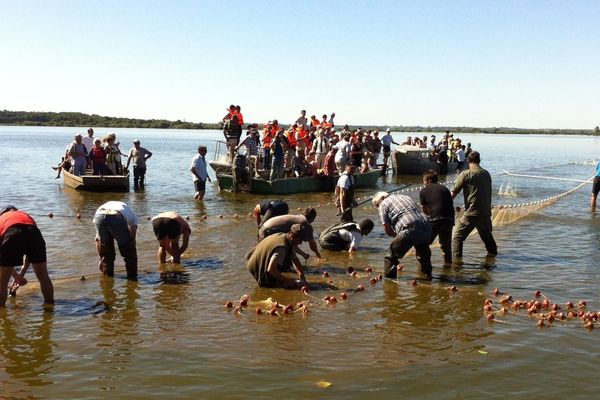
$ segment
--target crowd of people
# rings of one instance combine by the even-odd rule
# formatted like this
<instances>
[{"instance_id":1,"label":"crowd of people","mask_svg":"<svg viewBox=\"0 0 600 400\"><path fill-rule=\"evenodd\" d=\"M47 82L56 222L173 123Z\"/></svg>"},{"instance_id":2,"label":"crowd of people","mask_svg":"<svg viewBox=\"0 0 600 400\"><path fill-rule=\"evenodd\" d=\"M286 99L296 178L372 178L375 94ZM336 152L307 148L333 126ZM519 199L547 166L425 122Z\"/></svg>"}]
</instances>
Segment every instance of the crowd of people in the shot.
<instances>
[{"instance_id":1,"label":"crowd of people","mask_svg":"<svg viewBox=\"0 0 600 400\"><path fill-rule=\"evenodd\" d=\"M125 175L131 164L133 168L134 189L144 189L146 166L146 161L152 156L152 152L140 146L140 140L135 139L132 147L128 154L122 153L114 133L107 134L102 140L94 137L94 130L89 128L85 137L79 134L74 136L74 141L66 147L64 156L59 164L52 168L58 171L56 178L60 177L61 171L64 169L77 176L85 176L89 168L93 175ZM127 163L123 167L122 156L127 158Z\"/></svg>"},{"instance_id":2,"label":"crowd of people","mask_svg":"<svg viewBox=\"0 0 600 400\"><path fill-rule=\"evenodd\" d=\"M456 171L459 172L463 170L467 159L472 150L471 143L463 144L461 139L457 137L455 138L453 133L451 133L447 130L439 142L436 142L436 135L417 137L407 136L406 140L399 144L430 150L430 160L437 162L439 166L439 170L440 174L444 175L448 173L448 162L456 162Z\"/></svg>"},{"instance_id":3,"label":"crowd of people","mask_svg":"<svg viewBox=\"0 0 600 400\"><path fill-rule=\"evenodd\" d=\"M424 187L419 194L420 207L410 196L378 192L371 199L373 205L377 208L381 225L384 232L393 239L384 258L384 273L387 278L396 278L400 261L410 249L414 247L421 272L425 278L431 279L433 270L430 246L438 238L445 266L462 264L463 244L473 229L477 230L490 257L497 256L497 246L492 234L491 207L492 183L490 174L480 166L480 154L474 150L468 157L469 167L459 175L451 190L438 183L438 172L429 170L423 174ZM302 215L288 215L289 206L281 200L268 200L256 205L254 211L259 229L259 242L246 256L247 268L260 286L269 287L300 288L308 285L302 265L297 256L310 257L297 247L304 241L309 242L311 250L320 258L313 235L312 225L317 215L314 208L307 208ZM351 210L354 205L343 199L338 202L342 217L339 222L323 230L318 238L322 249L355 252L363 239L373 230L375 224L368 218L357 223L353 221ZM460 218L456 221L453 200L462 190L466 209ZM281 273L293 270L297 273L297 280L287 277ZM349 166L349 177L353 166Z\"/></svg>"},{"instance_id":4,"label":"crowd of people","mask_svg":"<svg viewBox=\"0 0 600 400\"><path fill-rule=\"evenodd\" d=\"M243 117L240 106L231 105L223 120L224 126L223 131L227 145L230 163L236 156L247 158L258 176L258 169L269 171L269 180L281 178L285 176L301 177L318 175L331 176L342 173L348 163L354 165L359 173L363 173L377 166L380 155L383 149L384 158L383 163L385 169L392 143L397 144L392 138L390 128L380 139L378 130L365 129L359 128L352 130L346 124L341 130L337 129L334 121L335 113L323 114L320 120L314 115L306 118L306 110L301 110L300 115L288 128L282 127L276 118L268 122L259 130L258 124L248 124L246 135L242 139L243 125Z\"/></svg>"}]
</instances>

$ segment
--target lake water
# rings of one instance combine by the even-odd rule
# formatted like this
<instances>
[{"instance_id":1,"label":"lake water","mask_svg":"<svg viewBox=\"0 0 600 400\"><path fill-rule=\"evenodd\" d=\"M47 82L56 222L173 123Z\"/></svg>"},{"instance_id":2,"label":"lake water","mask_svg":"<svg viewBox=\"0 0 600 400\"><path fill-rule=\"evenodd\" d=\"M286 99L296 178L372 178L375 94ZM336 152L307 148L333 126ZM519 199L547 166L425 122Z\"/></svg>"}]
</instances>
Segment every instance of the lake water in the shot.
<instances>
[{"instance_id":1,"label":"lake water","mask_svg":"<svg viewBox=\"0 0 600 400\"><path fill-rule=\"evenodd\" d=\"M500 254L495 260L485 260L482 242L474 235L465 244L465 266L443 270L439 248L433 248L434 280L414 287L409 283L417 276L414 255L403 259L404 269L396 281L386 280L370 288L365 266L381 273L384 253L390 243L378 223L355 256L323 251L324 261L310 260L308 280L323 283L322 271L327 269L339 291L311 291L311 299L296 291L260 289L244 267L244 254L255 244L256 224L247 215L260 198L254 195L219 193L216 183L209 184L204 202L196 202L189 166L199 144L209 145L208 159L213 155L213 140L222 136L215 131L96 129L97 138L114 130L125 153L134 137L155 154L148 162L146 191L104 195L78 192L66 187L49 166L56 164L75 133L85 133L83 128L0 127L0 204L10 203L34 215L47 242L49 270L55 285L57 303L53 312L44 312L34 275L0 313L0 398L70 399L97 398L259 399L264 398L316 399L479 398L595 398L600 387L596 381L599 332L584 329L581 322L571 321L540 330L524 311L499 317L489 325L482 310L483 301L496 287L518 299L530 299L538 288L554 302L587 300L589 310L600 310L598 294L600 219L589 211L591 184L534 211L525 207L514 208L503 225L494 227ZM597 137L485 135L459 135L482 153L482 166L494 174L494 205L522 204L545 199L577 187L577 182L508 177L500 174L504 169L532 174L585 180L593 176L600 143ZM107 200L123 200L142 218L138 230L139 282L125 281L122 258L118 257L116 279L98 276L92 217L97 207ZM170 209L189 217L193 233L180 271L157 266L156 243L147 217ZM336 220L330 193L285 196L292 208L320 205L315 225L317 232ZM256 303L270 298L285 304L311 300L311 312L275 317L254 314ZM360 282L368 287L364 292L351 293L347 301L328 306L318 299L352 289ZM242 294L249 294L253 305L237 317L223 306L227 300L237 301ZM419 181L419 177L388 177L379 185L384 190ZM376 211L367 204L354 212L355 218L376 217ZM350 265L362 272L357 280L344 273ZM103 300L112 306L108 312L94 305ZM510 195L498 195L499 188L511 185ZM375 190L362 190L357 196L367 196ZM511 216L524 214L523 218L511 223ZM407 193L418 200L418 190ZM447 290L455 284L458 293ZM395 133L396 142L405 135ZM319 381L332 383L321 388Z\"/></svg>"}]
</instances>

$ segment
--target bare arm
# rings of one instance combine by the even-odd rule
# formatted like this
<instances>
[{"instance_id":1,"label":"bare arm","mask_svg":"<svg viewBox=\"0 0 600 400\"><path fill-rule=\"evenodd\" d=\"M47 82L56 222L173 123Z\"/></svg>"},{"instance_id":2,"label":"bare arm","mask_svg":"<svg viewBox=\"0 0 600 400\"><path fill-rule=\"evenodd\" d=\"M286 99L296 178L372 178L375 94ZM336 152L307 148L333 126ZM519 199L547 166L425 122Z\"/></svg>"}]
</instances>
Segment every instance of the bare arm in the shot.
<instances>
[{"instance_id":1,"label":"bare arm","mask_svg":"<svg viewBox=\"0 0 600 400\"><path fill-rule=\"evenodd\" d=\"M180 254L183 254L186 250L188 248L189 240L189 233L183 233L182 238L182 244L180 248Z\"/></svg>"},{"instance_id":2,"label":"bare arm","mask_svg":"<svg viewBox=\"0 0 600 400\"><path fill-rule=\"evenodd\" d=\"M284 248L280 248L279 250L276 249L270 259L267 268L267 272L280 283L283 287L288 288L292 288L298 286L294 280L286 277L281 274L279 267L281 262L282 256L281 252L285 252Z\"/></svg>"},{"instance_id":3,"label":"bare arm","mask_svg":"<svg viewBox=\"0 0 600 400\"><path fill-rule=\"evenodd\" d=\"M321 255L318 249L318 246L315 240L313 239L309 241L309 246L313 253L320 259L321 257Z\"/></svg>"},{"instance_id":4,"label":"bare arm","mask_svg":"<svg viewBox=\"0 0 600 400\"><path fill-rule=\"evenodd\" d=\"M388 236L395 237L396 235L396 234L393 230L389 224L385 223L384 222L383 227L385 232Z\"/></svg>"}]
</instances>

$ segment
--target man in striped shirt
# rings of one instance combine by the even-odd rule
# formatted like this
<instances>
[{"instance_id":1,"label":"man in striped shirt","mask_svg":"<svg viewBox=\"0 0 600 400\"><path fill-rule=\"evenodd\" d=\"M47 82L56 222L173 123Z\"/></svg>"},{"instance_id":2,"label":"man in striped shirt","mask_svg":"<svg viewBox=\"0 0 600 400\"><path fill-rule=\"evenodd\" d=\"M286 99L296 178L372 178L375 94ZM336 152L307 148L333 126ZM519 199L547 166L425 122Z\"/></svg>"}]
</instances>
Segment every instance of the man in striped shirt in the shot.
<instances>
[{"instance_id":1,"label":"man in striped shirt","mask_svg":"<svg viewBox=\"0 0 600 400\"><path fill-rule=\"evenodd\" d=\"M416 257L420 264L421 273L431 279L432 267L430 259L431 255L429 244L432 228L426 216L409 196L401 195L391 195L386 192L379 192L373 195L372 204L379 209L379 215L385 233L394 238L384 259L384 266L385 276L389 278L397 278L397 267L400 259L414 246L416 251Z\"/></svg>"}]
</instances>

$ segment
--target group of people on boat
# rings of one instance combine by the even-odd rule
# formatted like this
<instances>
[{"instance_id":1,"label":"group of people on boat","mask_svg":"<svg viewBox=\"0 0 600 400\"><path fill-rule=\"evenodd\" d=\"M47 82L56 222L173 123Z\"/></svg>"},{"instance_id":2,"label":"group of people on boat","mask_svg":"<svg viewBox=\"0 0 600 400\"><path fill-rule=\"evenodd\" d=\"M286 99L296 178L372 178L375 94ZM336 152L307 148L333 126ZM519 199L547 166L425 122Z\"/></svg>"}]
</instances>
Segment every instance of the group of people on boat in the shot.
<instances>
[{"instance_id":1,"label":"group of people on boat","mask_svg":"<svg viewBox=\"0 0 600 400\"><path fill-rule=\"evenodd\" d=\"M144 189L146 166L146 160L152 156L152 152L140 146L140 140L134 139L132 148L127 155L122 153L114 133L107 134L102 140L94 137L94 129L89 128L86 136L78 134L74 136L74 141L66 147L65 153L60 163L52 169L58 170L56 178L60 177L61 171L64 169L77 176L85 176L89 168L93 175L124 175L129 168L130 164L133 165L134 181L134 189ZM127 163L123 167L121 155L127 159Z\"/></svg>"},{"instance_id":2,"label":"group of people on boat","mask_svg":"<svg viewBox=\"0 0 600 400\"><path fill-rule=\"evenodd\" d=\"M259 176L258 170L269 171L269 181L284 177L302 177L318 175L329 176L341 174L349 163L357 166L357 172L363 173L376 166L383 148L384 162L386 165L392 143L391 130L387 129L386 135L380 138L377 130L358 128L352 131L347 124L338 132L334 123L335 113L323 114L321 121L314 114L308 120L305 110L301 110L300 115L293 124L286 128L282 127L276 118L264 124L260 132L257 124L247 124L246 136L242 139L243 118L240 106L230 105L227 115L223 119L223 131L227 145L229 161L233 163L236 157L243 159L242 165L250 165L253 169L254 175Z\"/></svg>"},{"instance_id":3,"label":"group of people on boat","mask_svg":"<svg viewBox=\"0 0 600 400\"><path fill-rule=\"evenodd\" d=\"M429 159L438 163L440 174L444 175L448 173L448 162L456 162L456 171L459 172L463 170L467 159L472 150L471 143L463 144L461 139L453 134L446 130L445 134L438 143L436 140L436 135L431 135L429 139L427 135L421 138L408 136L401 145L412 146L430 150Z\"/></svg>"}]
</instances>

